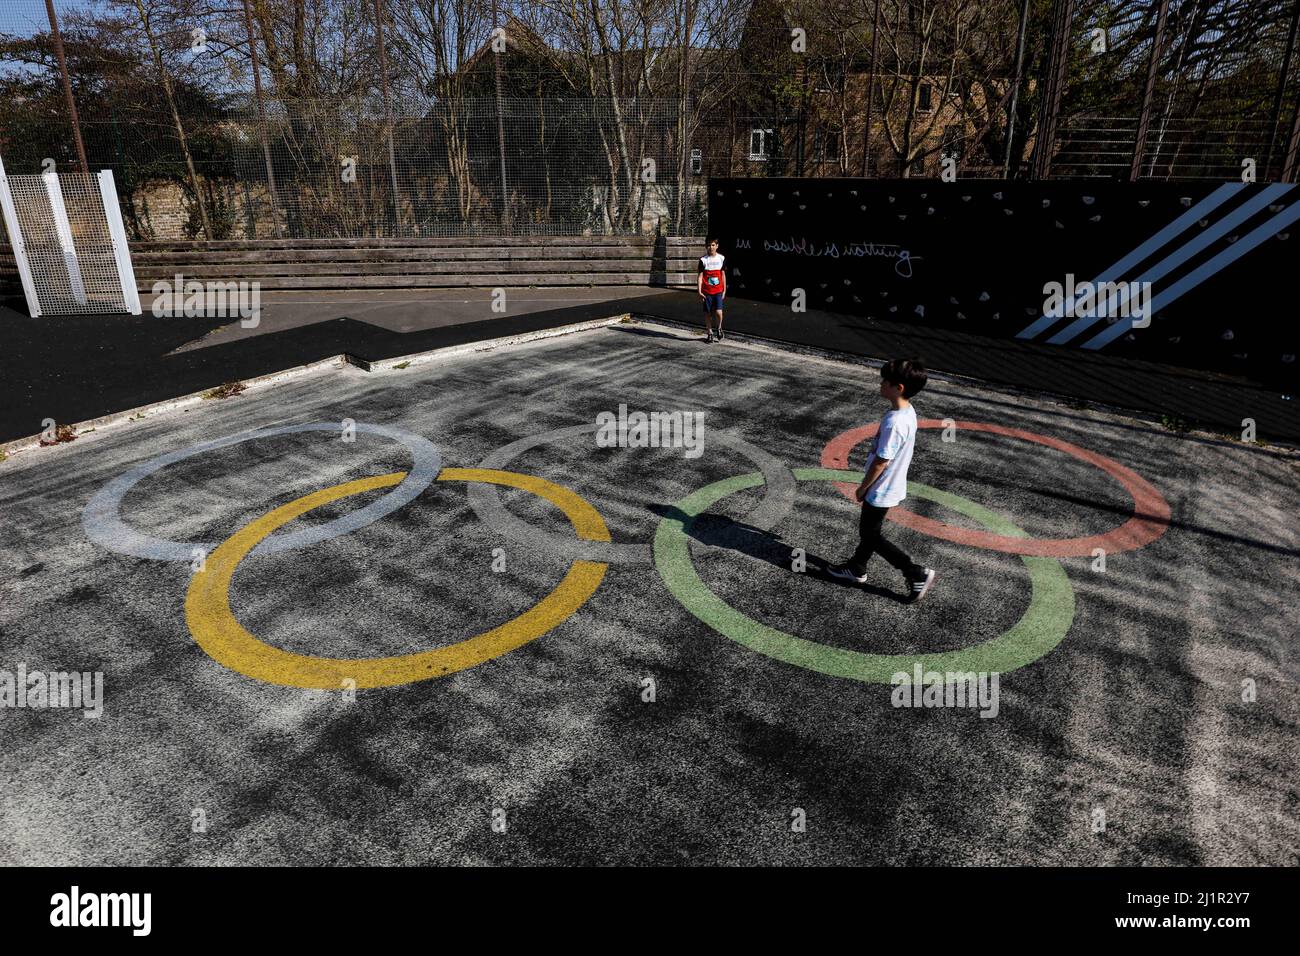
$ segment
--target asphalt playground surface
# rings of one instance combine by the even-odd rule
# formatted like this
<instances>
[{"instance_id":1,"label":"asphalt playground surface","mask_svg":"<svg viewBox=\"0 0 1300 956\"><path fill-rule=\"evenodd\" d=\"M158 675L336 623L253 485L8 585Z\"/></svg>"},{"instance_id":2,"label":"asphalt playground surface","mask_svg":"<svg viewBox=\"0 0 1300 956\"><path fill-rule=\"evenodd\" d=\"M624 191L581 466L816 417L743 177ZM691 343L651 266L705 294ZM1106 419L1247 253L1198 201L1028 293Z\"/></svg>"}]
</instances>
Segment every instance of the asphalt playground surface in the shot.
<instances>
[{"instance_id":1,"label":"asphalt playground surface","mask_svg":"<svg viewBox=\"0 0 1300 956\"><path fill-rule=\"evenodd\" d=\"M71 443L19 453L0 466L0 669L103 671L104 715L53 709L0 709L0 864L907 864L1296 865L1300 860L1296 597L1300 583L1300 474L1294 453L1172 432L1134 418L940 378L915 400L920 419L956 423L919 432L908 509L949 526L944 539L891 521L886 534L939 574L926 602L905 606L901 578L877 558L864 588L830 582L817 569L852 552L857 512L829 479L837 438L882 414L875 369L735 342L712 344L667 328L636 323L374 373L345 367L83 435ZM919 656L1000 670L999 710L895 707L879 673ZM594 423L620 407L643 412L704 412L703 449L598 447ZM150 460L257 428L280 432L216 446L147 473L107 508L105 488ZM997 539L1106 539L1104 560L1067 542L1027 556L982 546ZM438 478L369 524L354 516L406 488L420 467ZM321 538L287 550L251 549L299 531ZM1140 504L1115 475L1135 475ZM202 570L185 558L201 543ZM865 444L847 459L860 472Z\"/></svg>"}]
</instances>

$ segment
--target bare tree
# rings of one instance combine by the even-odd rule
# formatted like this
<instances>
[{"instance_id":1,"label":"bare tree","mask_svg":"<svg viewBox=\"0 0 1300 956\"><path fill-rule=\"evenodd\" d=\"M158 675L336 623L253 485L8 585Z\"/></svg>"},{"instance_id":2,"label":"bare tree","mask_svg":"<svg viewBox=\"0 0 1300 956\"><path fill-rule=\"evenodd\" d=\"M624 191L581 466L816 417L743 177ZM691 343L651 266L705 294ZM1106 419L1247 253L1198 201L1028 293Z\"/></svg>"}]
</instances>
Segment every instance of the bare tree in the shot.
<instances>
[{"instance_id":1,"label":"bare tree","mask_svg":"<svg viewBox=\"0 0 1300 956\"><path fill-rule=\"evenodd\" d=\"M961 72L967 68L969 59L968 44L978 36L984 8L977 0L888 0L883 9L881 42L883 55L879 61L883 101L881 121L885 139L896 160L899 176L910 177L916 162L939 151L944 144L935 134L941 123L964 119L964 110L957 94Z\"/></svg>"},{"instance_id":2,"label":"bare tree","mask_svg":"<svg viewBox=\"0 0 1300 956\"><path fill-rule=\"evenodd\" d=\"M130 0L138 20L139 26L147 45L167 102L183 156L205 239L210 240L214 238L212 226L194 163L184 125L178 110L170 73L165 63L163 51L153 25L155 17L161 8L161 15L175 17L174 11L167 11L159 0ZM116 0L120 4L126 0Z\"/></svg>"},{"instance_id":3,"label":"bare tree","mask_svg":"<svg viewBox=\"0 0 1300 956\"><path fill-rule=\"evenodd\" d=\"M485 200L473 180L470 158L470 125L476 118L470 112L468 83L470 76L465 67L474 53L481 50L489 31L488 4L482 0L411 0L393 6L395 59L414 80L420 90L435 97L433 116L443 134L449 180L455 195L455 207L462 223L467 223Z\"/></svg>"}]
</instances>

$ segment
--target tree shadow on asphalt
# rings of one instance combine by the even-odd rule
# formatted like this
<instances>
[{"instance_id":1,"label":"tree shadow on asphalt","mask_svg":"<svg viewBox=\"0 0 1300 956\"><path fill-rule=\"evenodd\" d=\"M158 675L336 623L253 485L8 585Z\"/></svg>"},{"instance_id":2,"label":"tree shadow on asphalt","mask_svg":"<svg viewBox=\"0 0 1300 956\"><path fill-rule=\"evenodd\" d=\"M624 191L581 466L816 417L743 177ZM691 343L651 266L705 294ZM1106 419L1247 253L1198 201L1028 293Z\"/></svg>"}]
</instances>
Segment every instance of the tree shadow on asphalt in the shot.
<instances>
[{"instance_id":1,"label":"tree shadow on asphalt","mask_svg":"<svg viewBox=\"0 0 1300 956\"><path fill-rule=\"evenodd\" d=\"M981 481L987 485L1001 487L1021 493L1048 497L1096 511L1109 513L1124 520L1134 517L1154 521L1154 516L1148 513L1099 501L1093 498L1070 494L1052 488L1036 486L1032 487L1025 483L1013 483L983 475ZM1300 550L1239 535L1170 517L1167 522L1170 528L1184 530L1220 540L1232 545L1254 548L1289 557L1300 557Z\"/></svg>"},{"instance_id":2,"label":"tree shadow on asphalt","mask_svg":"<svg viewBox=\"0 0 1300 956\"><path fill-rule=\"evenodd\" d=\"M677 342L690 341L694 338L698 338L698 332L703 329L702 321L698 330L684 330L676 334L642 327L628 326L611 326L610 328L621 333L636 336L640 338L657 338L671 340Z\"/></svg>"},{"instance_id":3,"label":"tree shadow on asphalt","mask_svg":"<svg viewBox=\"0 0 1300 956\"><path fill-rule=\"evenodd\" d=\"M801 572L793 569L792 551L799 545L790 545L773 533L721 515L703 514L694 519L672 505L650 505L650 510L662 517L671 518L681 522L685 533L695 541L706 546L731 550L771 565L788 573L811 578L836 586L847 588L904 603L904 595L876 585L858 584L831 576L826 569L835 562L820 556L805 548L806 570Z\"/></svg>"}]
</instances>

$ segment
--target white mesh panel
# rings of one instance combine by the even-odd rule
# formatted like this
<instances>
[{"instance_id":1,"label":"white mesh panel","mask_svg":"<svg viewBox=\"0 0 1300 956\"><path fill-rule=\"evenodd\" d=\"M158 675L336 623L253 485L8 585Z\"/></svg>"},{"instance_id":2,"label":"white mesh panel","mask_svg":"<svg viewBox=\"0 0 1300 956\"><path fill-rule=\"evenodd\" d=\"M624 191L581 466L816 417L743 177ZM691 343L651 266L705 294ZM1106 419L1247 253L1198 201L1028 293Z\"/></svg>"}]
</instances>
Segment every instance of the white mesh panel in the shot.
<instances>
[{"instance_id":1,"label":"white mesh panel","mask_svg":"<svg viewBox=\"0 0 1300 956\"><path fill-rule=\"evenodd\" d=\"M41 314L128 312L97 178L79 173L64 173L57 176L11 175L7 179ZM61 240L62 218L56 209L61 199L69 231ZM71 246L65 241L70 234Z\"/></svg>"}]
</instances>

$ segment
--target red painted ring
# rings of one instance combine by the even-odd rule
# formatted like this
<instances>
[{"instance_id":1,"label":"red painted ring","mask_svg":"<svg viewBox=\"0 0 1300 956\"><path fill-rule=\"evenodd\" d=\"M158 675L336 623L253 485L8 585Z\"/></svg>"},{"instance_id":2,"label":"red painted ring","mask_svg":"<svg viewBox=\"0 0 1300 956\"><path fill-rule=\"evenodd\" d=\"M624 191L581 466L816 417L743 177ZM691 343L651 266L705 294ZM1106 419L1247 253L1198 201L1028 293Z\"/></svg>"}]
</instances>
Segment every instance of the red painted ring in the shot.
<instances>
[{"instance_id":1,"label":"red painted ring","mask_svg":"<svg viewBox=\"0 0 1300 956\"><path fill-rule=\"evenodd\" d=\"M955 421L957 430L986 432L1017 438L1056 449L1095 466L1119 482L1134 500L1133 513L1124 524L1105 534L1063 539L1019 538L959 527L918 515L900 506L889 510L888 519L901 525L955 543L1018 555L1058 558L1092 555L1096 548L1110 554L1137 549L1159 538L1167 529L1171 514L1169 503L1156 488L1134 471L1104 456L1056 438L995 424ZM846 469L850 454L859 444L875 435L879 425L873 424L847 430L829 441L822 452L821 463L824 468ZM926 419L918 421L918 428L943 428L944 420ZM836 482L837 487L856 503L853 484Z\"/></svg>"}]
</instances>

